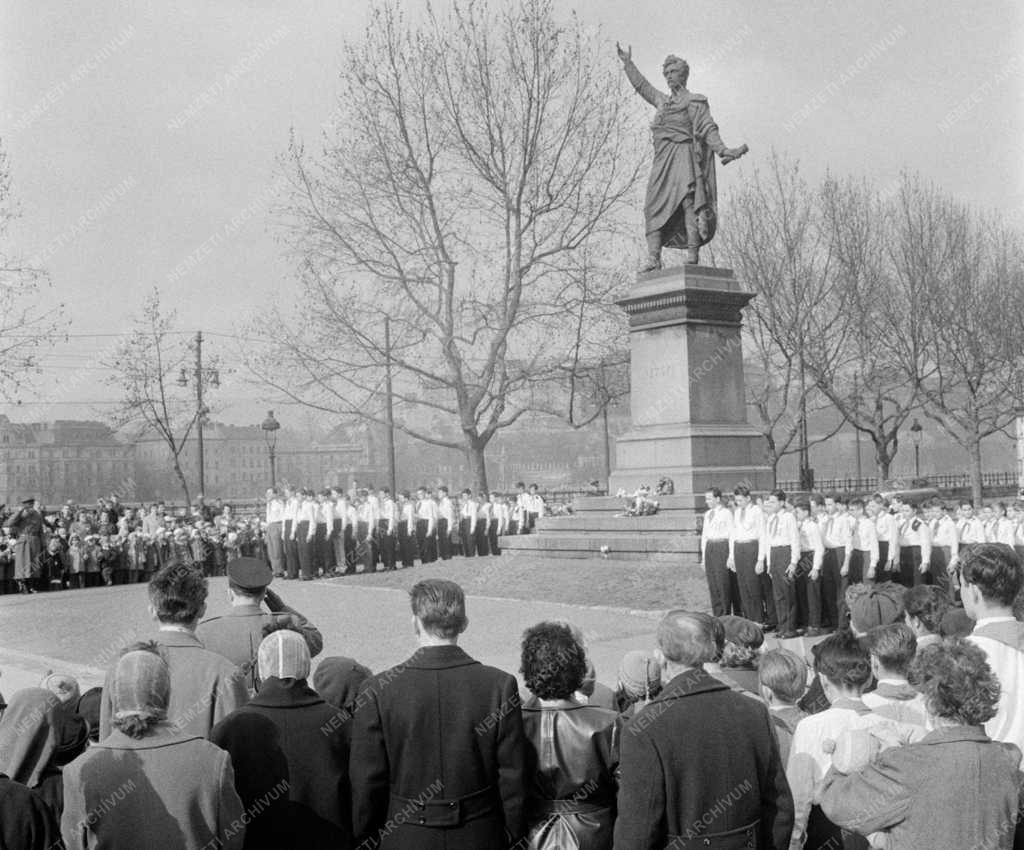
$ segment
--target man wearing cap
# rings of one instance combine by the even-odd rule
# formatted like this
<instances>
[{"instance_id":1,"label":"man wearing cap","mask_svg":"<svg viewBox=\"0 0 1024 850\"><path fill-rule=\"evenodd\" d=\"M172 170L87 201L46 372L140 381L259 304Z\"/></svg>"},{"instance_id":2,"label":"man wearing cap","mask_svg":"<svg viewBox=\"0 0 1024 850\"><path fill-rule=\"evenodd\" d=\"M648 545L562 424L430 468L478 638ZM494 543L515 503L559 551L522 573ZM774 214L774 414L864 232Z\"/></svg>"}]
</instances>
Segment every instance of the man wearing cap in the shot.
<instances>
[{"instance_id":1,"label":"man wearing cap","mask_svg":"<svg viewBox=\"0 0 1024 850\"><path fill-rule=\"evenodd\" d=\"M15 563L14 577L21 593L36 592L35 581L39 574L42 549L43 516L35 507L36 499L30 498L22 501L22 508L6 520L4 527L9 529L11 536L15 541L13 548Z\"/></svg>"},{"instance_id":2,"label":"man wearing cap","mask_svg":"<svg viewBox=\"0 0 1024 850\"><path fill-rule=\"evenodd\" d=\"M231 609L228 614L207 619L199 625L196 634L206 648L225 657L237 666L245 666L246 672L245 682L251 693L257 688L257 674L254 661L266 627L271 624L288 626L303 634L311 656L316 656L323 648L322 634L301 614L288 606L269 587L273 577L271 569L263 560L244 556L228 563L228 590ZM269 612L260 607L264 601Z\"/></svg>"}]
</instances>

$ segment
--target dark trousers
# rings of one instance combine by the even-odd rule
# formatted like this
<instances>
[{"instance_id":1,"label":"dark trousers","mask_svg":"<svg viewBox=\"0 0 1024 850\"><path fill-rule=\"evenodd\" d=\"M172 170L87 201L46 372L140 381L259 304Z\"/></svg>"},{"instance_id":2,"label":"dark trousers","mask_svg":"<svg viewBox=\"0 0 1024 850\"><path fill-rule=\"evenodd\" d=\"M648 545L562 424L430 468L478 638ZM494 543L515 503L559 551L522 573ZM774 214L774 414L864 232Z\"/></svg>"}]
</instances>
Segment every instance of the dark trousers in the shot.
<instances>
[{"instance_id":1,"label":"dark trousers","mask_svg":"<svg viewBox=\"0 0 1024 850\"><path fill-rule=\"evenodd\" d=\"M287 575L288 578L294 579L298 577L300 568L298 544L297 541L292 539L293 525L291 519L284 522L284 552Z\"/></svg>"},{"instance_id":2,"label":"dark trousers","mask_svg":"<svg viewBox=\"0 0 1024 850\"><path fill-rule=\"evenodd\" d=\"M534 530L539 514L534 512L529 512L526 514L527 520L526 524L528 532L532 532Z\"/></svg>"},{"instance_id":3,"label":"dark trousers","mask_svg":"<svg viewBox=\"0 0 1024 850\"><path fill-rule=\"evenodd\" d=\"M802 551L797 569L796 590L798 610L798 615L797 619L798 627L820 628L822 624L822 579L820 570L816 580L810 577L813 565L814 551Z\"/></svg>"},{"instance_id":4,"label":"dark trousers","mask_svg":"<svg viewBox=\"0 0 1024 850\"><path fill-rule=\"evenodd\" d=\"M734 557L743 617L747 619L760 623L765 621L763 610L763 589L760 576L755 573L758 545L758 541L748 541L734 543Z\"/></svg>"},{"instance_id":5,"label":"dark trousers","mask_svg":"<svg viewBox=\"0 0 1024 850\"><path fill-rule=\"evenodd\" d=\"M476 529L476 547L478 556L486 556L490 554L489 546L488 531L489 520L483 520L478 518Z\"/></svg>"},{"instance_id":6,"label":"dark trousers","mask_svg":"<svg viewBox=\"0 0 1024 850\"><path fill-rule=\"evenodd\" d=\"M884 541L878 540L879 552L879 562L875 574L875 582L881 582L894 580L893 572L888 569L889 551L890 546L889 541Z\"/></svg>"},{"instance_id":7,"label":"dark trousers","mask_svg":"<svg viewBox=\"0 0 1024 850\"><path fill-rule=\"evenodd\" d=\"M421 563L430 563L437 560L436 551L436 528L434 535L427 535L429 521L425 519L421 519L416 521L416 535L419 555Z\"/></svg>"},{"instance_id":8,"label":"dark trousers","mask_svg":"<svg viewBox=\"0 0 1024 850\"><path fill-rule=\"evenodd\" d=\"M323 570L325 573L334 569L334 556L333 549L328 531L328 526L324 523L318 523L316 526L315 541L315 551L314 555L315 559L315 570Z\"/></svg>"},{"instance_id":9,"label":"dark trousers","mask_svg":"<svg viewBox=\"0 0 1024 850\"><path fill-rule=\"evenodd\" d=\"M297 523L296 530L298 558L302 580L309 580L315 576L314 565L315 542L309 538L310 524L306 521Z\"/></svg>"},{"instance_id":10,"label":"dark trousers","mask_svg":"<svg viewBox=\"0 0 1024 850\"><path fill-rule=\"evenodd\" d=\"M437 547L438 557L442 560L448 560L452 557L451 532L448 520L440 517L437 521Z\"/></svg>"},{"instance_id":11,"label":"dark trousers","mask_svg":"<svg viewBox=\"0 0 1024 850\"><path fill-rule=\"evenodd\" d=\"M363 572L374 572L376 568L376 561L373 542L373 538L368 523L364 521L358 521L355 532L356 544L356 562L363 564Z\"/></svg>"},{"instance_id":12,"label":"dark trousers","mask_svg":"<svg viewBox=\"0 0 1024 850\"><path fill-rule=\"evenodd\" d=\"M476 535L472 528L472 520L468 518L462 518L460 521L460 537L462 541L463 555L467 557L474 557L476 554Z\"/></svg>"},{"instance_id":13,"label":"dark trousers","mask_svg":"<svg viewBox=\"0 0 1024 850\"><path fill-rule=\"evenodd\" d=\"M513 518L509 523L508 531L508 535L514 535L519 533L519 522Z\"/></svg>"},{"instance_id":14,"label":"dark trousers","mask_svg":"<svg viewBox=\"0 0 1024 850\"><path fill-rule=\"evenodd\" d=\"M770 577L777 625L780 634L794 631L796 618L796 597L794 580L787 577L787 571L791 562L791 546L775 546L770 549L768 564L768 573Z\"/></svg>"},{"instance_id":15,"label":"dark trousers","mask_svg":"<svg viewBox=\"0 0 1024 850\"><path fill-rule=\"evenodd\" d=\"M951 557L951 551L949 547L933 545L931 552L930 571L935 584L941 588L944 594L953 602L954 596L954 590L948 568Z\"/></svg>"},{"instance_id":16,"label":"dark trousers","mask_svg":"<svg viewBox=\"0 0 1024 850\"><path fill-rule=\"evenodd\" d=\"M398 523L397 537L399 550L403 567L410 567L414 566L416 552L414 535L410 534L407 521L402 521Z\"/></svg>"},{"instance_id":17,"label":"dark trousers","mask_svg":"<svg viewBox=\"0 0 1024 850\"><path fill-rule=\"evenodd\" d=\"M487 535L489 551L491 555L501 555L498 531L499 521L492 518L488 524Z\"/></svg>"},{"instance_id":18,"label":"dark trousers","mask_svg":"<svg viewBox=\"0 0 1024 850\"><path fill-rule=\"evenodd\" d=\"M921 548L917 546L901 546L899 557L899 573L895 580L906 587L910 587L920 584L932 584L931 574L921 574L920 569L922 561Z\"/></svg>"},{"instance_id":19,"label":"dark trousers","mask_svg":"<svg viewBox=\"0 0 1024 850\"><path fill-rule=\"evenodd\" d=\"M355 528L351 525L346 525L343 530L342 535L343 547L345 558L345 572L355 572L357 560L356 553L357 549L355 535Z\"/></svg>"},{"instance_id":20,"label":"dark trousers","mask_svg":"<svg viewBox=\"0 0 1024 850\"><path fill-rule=\"evenodd\" d=\"M826 624L830 627L841 628L847 623L848 611L845 601L845 591L849 584L848 576L841 576L840 572L845 556L845 547L825 548L822 569L822 595L824 603L823 614Z\"/></svg>"},{"instance_id":21,"label":"dark trousers","mask_svg":"<svg viewBox=\"0 0 1024 850\"><path fill-rule=\"evenodd\" d=\"M704 556L704 567L713 615L717 617L729 614L730 610L730 585L729 578L730 572L726 566L729 552L729 541L725 539L708 541L705 547Z\"/></svg>"},{"instance_id":22,"label":"dark trousers","mask_svg":"<svg viewBox=\"0 0 1024 850\"><path fill-rule=\"evenodd\" d=\"M380 520L378 528L378 538L380 542L380 555L383 565L386 570L394 570L396 565L396 538L394 534L388 533L388 520Z\"/></svg>"}]
</instances>

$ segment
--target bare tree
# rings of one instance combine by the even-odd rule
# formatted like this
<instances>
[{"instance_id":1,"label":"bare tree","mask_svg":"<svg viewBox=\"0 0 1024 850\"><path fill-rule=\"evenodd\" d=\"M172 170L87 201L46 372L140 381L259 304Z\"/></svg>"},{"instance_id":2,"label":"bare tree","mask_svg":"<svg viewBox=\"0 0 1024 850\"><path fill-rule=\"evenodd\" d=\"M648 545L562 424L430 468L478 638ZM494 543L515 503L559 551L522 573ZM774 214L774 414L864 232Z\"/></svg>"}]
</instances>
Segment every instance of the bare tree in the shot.
<instances>
[{"instance_id":1,"label":"bare tree","mask_svg":"<svg viewBox=\"0 0 1024 850\"><path fill-rule=\"evenodd\" d=\"M63 305L47 306L41 297L43 290L49 287L49 279L44 269L36 268L22 260L10 245L10 227L20 214L12 193L12 180L6 151L0 145L0 395L12 401L31 374L38 371L38 352L40 348L55 341L58 336L58 325Z\"/></svg>"},{"instance_id":2,"label":"bare tree","mask_svg":"<svg viewBox=\"0 0 1024 850\"><path fill-rule=\"evenodd\" d=\"M835 276L833 238L822 218L820 201L800 174L799 164L772 152L764 171L755 170L743 186L730 194L728 205L733 224L718 237L725 262L734 266L742 283L756 293L748 310L745 328L748 369L747 398L767 443L767 459L775 477L780 459L801 450L800 434L811 414L831 406L817 384L810 354L813 341L816 356L832 359L844 332L842 321L846 295ZM806 440L808 446L831 438L843 426L842 418L828 432Z\"/></svg>"},{"instance_id":3,"label":"bare tree","mask_svg":"<svg viewBox=\"0 0 1024 850\"><path fill-rule=\"evenodd\" d=\"M1024 243L1019 232L1012 231L994 217L978 214L919 178L905 178L893 206L893 259L895 271L905 287L916 293L915 308L923 318L918 355L925 368L909 361L904 365L908 374L915 374L926 414L969 454L972 497L977 505L982 499L981 441L1002 430L1013 421L1021 396L1022 361L1019 334L1024 325ZM901 350L905 360L912 355L909 349Z\"/></svg>"},{"instance_id":4,"label":"bare tree","mask_svg":"<svg viewBox=\"0 0 1024 850\"><path fill-rule=\"evenodd\" d=\"M837 286L844 291L843 308L830 329L817 327L818 313L812 313L812 332L808 339L808 365L818 388L850 423L872 441L879 480L889 479L891 465L899 448L899 431L907 419L918 407L917 378L925 373L921 344L924 328L915 287L892 271L891 202L867 182L826 177L820 190L823 224L832 235L833 269Z\"/></svg>"},{"instance_id":5,"label":"bare tree","mask_svg":"<svg viewBox=\"0 0 1024 850\"><path fill-rule=\"evenodd\" d=\"M123 395L119 405L110 416L116 426L142 425L147 433L156 434L166 444L173 469L182 489L186 504L190 503L189 486L181 466L181 457L200 415L192 390L184 388L178 380L182 372L191 369L189 349L175 330L176 312L162 310L159 293L155 288L146 299L132 330L118 345L109 361L104 364L113 371L107 383L120 389Z\"/></svg>"},{"instance_id":6,"label":"bare tree","mask_svg":"<svg viewBox=\"0 0 1024 850\"><path fill-rule=\"evenodd\" d=\"M575 19L557 21L548 0L529 0L522 4L456 4L446 15L429 8L422 25L408 23L396 5L376 8L363 41L346 47L338 116L321 155L311 156L295 141L285 162L295 190L281 222L300 271L302 293L294 309L279 305L256 322L277 343L251 362L255 373L287 398L327 412L385 421L381 398L385 365L391 368L396 427L421 441L463 450L478 488L486 485L484 450L494 435L533 408L534 387L554 377L575 354L578 330L609 309L626 228L623 212L637 182L642 162L630 96L618 76L614 55ZM439 419L456 425L458 437L442 437L430 426Z\"/></svg>"}]
</instances>

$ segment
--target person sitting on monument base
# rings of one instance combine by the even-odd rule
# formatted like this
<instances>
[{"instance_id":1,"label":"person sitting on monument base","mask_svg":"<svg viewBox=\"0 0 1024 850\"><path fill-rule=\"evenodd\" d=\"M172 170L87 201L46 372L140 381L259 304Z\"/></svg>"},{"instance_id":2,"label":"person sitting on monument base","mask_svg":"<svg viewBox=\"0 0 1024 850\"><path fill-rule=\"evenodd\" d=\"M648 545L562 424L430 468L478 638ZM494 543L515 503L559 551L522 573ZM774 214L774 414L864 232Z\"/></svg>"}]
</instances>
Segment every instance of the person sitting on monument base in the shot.
<instances>
[{"instance_id":1,"label":"person sitting on monument base","mask_svg":"<svg viewBox=\"0 0 1024 850\"><path fill-rule=\"evenodd\" d=\"M629 81L640 95L658 111L651 125L654 147L654 159L648 184L644 210L648 257L640 272L647 272L662 268L661 251L663 247L686 248L686 264L699 263L699 248L711 241L715 233L717 200L714 154L718 154L724 165L747 153L746 145L729 149L720 137L718 128L710 113L706 96L687 91L689 64L684 60L671 54L663 62L663 72L670 90L668 95L657 90L633 64L631 46L624 50L617 43L616 48Z\"/></svg>"}]
</instances>

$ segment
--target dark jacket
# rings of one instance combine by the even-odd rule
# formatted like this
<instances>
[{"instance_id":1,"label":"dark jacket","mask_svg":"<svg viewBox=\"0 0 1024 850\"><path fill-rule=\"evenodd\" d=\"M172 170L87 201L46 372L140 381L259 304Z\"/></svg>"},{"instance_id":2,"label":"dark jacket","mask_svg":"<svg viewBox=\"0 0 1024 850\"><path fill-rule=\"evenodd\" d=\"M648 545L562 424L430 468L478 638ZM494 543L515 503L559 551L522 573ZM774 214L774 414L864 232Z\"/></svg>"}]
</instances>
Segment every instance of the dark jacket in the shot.
<instances>
[{"instance_id":1,"label":"dark jacket","mask_svg":"<svg viewBox=\"0 0 1024 850\"><path fill-rule=\"evenodd\" d=\"M958 726L935 729L918 743L886 750L866 769L846 776L833 769L827 774L820 807L835 824L863 835L885 830L890 850L930 850L935 847L1009 849L1014 846L1014 823L1017 817L1021 779L1018 769L1021 753L1015 745L992 742L980 727Z\"/></svg>"},{"instance_id":2,"label":"dark jacket","mask_svg":"<svg viewBox=\"0 0 1024 850\"><path fill-rule=\"evenodd\" d=\"M334 835L330 845L338 850L346 850L352 845L349 784L348 777L350 718L327 704L302 680L269 678L262 682L260 690L250 702L217 724L211 733L210 740L230 753L235 770L237 789L245 807L253 809L257 800L283 778L287 780L288 798L292 804L287 813L294 834L306 836L304 846L308 847L310 835ZM285 812L271 812L267 820L280 824ZM252 837L262 830L254 829L249 832ZM258 719L270 722L270 728Z\"/></svg>"},{"instance_id":3,"label":"dark jacket","mask_svg":"<svg viewBox=\"0 0 1024 850\"><path fill-rule=\"evenodd\" d=\"M724 850L746 847L788 849L793 821L793 803L766 707L762 703L732 689L699 668L677 675L655 699L627 723L621 738L621 773L614 850L689 850L696 847Z\"/></svg>"},{"instance_id":4,"label":"dark jacket","mask_svg":"<svg viewBox=\"0 0 1024 850\"><path fill-rule=\"evenodd\" d=\"M532 850L559 850L570 847L580 850L611 850L617 787L619 719L615 712L570 701L565 701L551 707L543 707L537 703L523 709L524 727L527 740L527 799L526 810L528 846Z\"/></svg>"},{"instance_id":5,"label":"dark jacket","mask_svg":"<svg viewBox=\"0 0 1024 850\"><path fill-rule=\"evenodd\" d=\"M350 766L356 839L389 850L500 850L519 840L523 829L524 755L523 723L515 678L504 672L481 664L455 645L420 648L409 660L370 679L354 705L354 724Z\"/></svg>"},{"instance_id":6,"label":"dark jacket","mask_svg":"<svg viewBox=\"0 0 1024 850\"><path fill-rule=\"evenodd\" d=\"M60 835L57 817L37 792L20 783L12 780L0 773L0 850L51 850L58 845Z\"/></svg>"}]
</instances>

